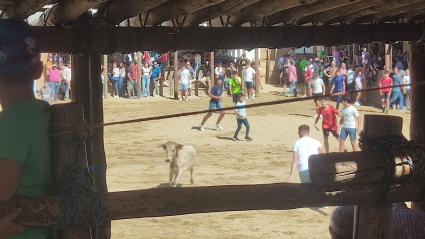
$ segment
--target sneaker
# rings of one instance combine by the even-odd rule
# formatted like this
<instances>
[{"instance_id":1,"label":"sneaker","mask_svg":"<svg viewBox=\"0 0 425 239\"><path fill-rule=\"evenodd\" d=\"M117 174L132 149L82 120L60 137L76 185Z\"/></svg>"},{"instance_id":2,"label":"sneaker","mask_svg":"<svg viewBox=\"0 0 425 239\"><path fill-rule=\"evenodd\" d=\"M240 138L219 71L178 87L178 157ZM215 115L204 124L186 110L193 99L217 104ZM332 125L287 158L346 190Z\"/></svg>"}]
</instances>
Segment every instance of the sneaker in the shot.
<instances>
[{"instance_id":1,"label":"sneaker","mask_svg":"<svg viewBox=\"0 0 425 239\"><path fill-rule=\"evenodd\" d=\"M205 129L203 125L202 124L199 128L200 131L205 131Z\"/></svg>"},{"instance_id":2,"label":"sneaker","mask_svg":"<svg viewBox=\"0 0 425 239\"><path fill-rule=\"evenodd\" d=\"M252 141L253 139L248 136L244 138L246 139L244 140L248 141Z\"/></svg>"},{"instance_id":3,"label":"sneaker","mask_svg":"<svg viewBox=\"0 0 425 239\"><path fill-rule=\"evenodd\" d=\"M232 141L240 141L240 139L236 137L232 137Z\"/></svg>"},{"instance_id":4,"label":"sneaker","mask_svg":"<svg viewBox=\"0 0 425 239\"><path fill-rule=\"evenodd\" d=\"M354 101L354 106L360 106L360 103L356 101L355 103Z\"/></svg>"},{"instance_id":5,"label":"sneaker","mask_svg":"<svg viewBox=\"0 0 425 239\"><path fill-rule=\"evenodd\" d=\"M216 128L221 131L222 129L223 131L223 127L218 124L216 124Z\"/></svg>"},{"instance_id":6,"label":"sneaker","mask_svg":"<svg viewBox=\"0 0 425 239\"><path fill-rule=\"evenodd\" d=\"M389 113L388 109L385 109L385 114L388 114Z\"/></svg>"},{"instance_id":7,"label":"sneaker","mask_svg":"<svg viewBox=\"0 0 425 239\"><path fill-rule=\"evenodd\" d=\"M382 111L382 113L385 113L386 110L383 106Z\"/></svg>"}]
</instances>

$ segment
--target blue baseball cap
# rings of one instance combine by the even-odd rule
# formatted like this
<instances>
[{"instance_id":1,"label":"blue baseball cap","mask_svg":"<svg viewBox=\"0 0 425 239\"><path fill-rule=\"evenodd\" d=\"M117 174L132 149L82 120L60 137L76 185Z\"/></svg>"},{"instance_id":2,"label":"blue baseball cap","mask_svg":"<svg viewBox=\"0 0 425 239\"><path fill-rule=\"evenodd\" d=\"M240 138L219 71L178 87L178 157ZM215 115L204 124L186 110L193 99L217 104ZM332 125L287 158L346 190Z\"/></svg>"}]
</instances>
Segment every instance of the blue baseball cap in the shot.
<instances>
[{"instance_id":1,"label":"blue baseball cap","mask_svg":"<svg viewBox=\"0 0 425 239\"><path fill-rule=\"evenodd\" d=\"M40 49L30 26L24 21L4 19L0 19L0 78L5 77L14 77L27 74L32 74L32 73L40 60Z\"/></svg>"}]
</instances>

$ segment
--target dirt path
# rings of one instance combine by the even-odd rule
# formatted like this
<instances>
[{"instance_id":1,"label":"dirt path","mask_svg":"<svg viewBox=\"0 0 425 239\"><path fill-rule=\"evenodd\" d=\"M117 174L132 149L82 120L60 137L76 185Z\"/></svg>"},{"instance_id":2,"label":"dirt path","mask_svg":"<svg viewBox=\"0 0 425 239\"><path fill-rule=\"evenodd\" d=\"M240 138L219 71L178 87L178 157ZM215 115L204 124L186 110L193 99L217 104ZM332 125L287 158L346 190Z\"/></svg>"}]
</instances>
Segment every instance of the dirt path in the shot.
<instances>
[{"instance_id":1,"label":"dirt path","mask_svg":"<svg viewBox=\"0 0 425 239\"><path fill-rule=\"evenodd\" d=\"M168 166L164 161L165 155L159 145L167 140L194 144L198 150L199 164L195 170L195 186L238 184L273 183L285 181L289 171L292 144L297 140L297 127L301 124L309 124L312 128L311 135L322 142L322 133L313 129L315 111L313 101L248 109L248 118L251 124L253 141L234 142L228 139L233 135L236 125L234 114L226 115L223 122L224 131L216 131L214 127L217 114L207 122L208 131L202 132L192 128L199 125L202 115L157 121L107 127L105 131L105 144L108 163L108 182L110 191L131 190L164 186L168 179ZM206 238L210 239L221 238L328 238L328 225L331 208L325 208L318 211L307 209L301 209L286 211L258 211L200 214L160 218L126 220L113 222L112 234L113 238ZM202 97L196 97L187 102L181 102L165 99L130 100L112 98L105 100L105 122L143 117L206 109L209 99ZM254 102L282 99L282 97L275 94L278 89L266 85L265 93ZM393 112L405 119L404 132L407 136L410 122L410 114ZM377 109L366 107L360 107L360 113L380 113ZM183 187L190 187L189 178L186 174L181 181ZM337 151L337 140L331 140L331 151ZM224 106L232 106L230 97L225 97Z\"/></svg>"}]
</instances>

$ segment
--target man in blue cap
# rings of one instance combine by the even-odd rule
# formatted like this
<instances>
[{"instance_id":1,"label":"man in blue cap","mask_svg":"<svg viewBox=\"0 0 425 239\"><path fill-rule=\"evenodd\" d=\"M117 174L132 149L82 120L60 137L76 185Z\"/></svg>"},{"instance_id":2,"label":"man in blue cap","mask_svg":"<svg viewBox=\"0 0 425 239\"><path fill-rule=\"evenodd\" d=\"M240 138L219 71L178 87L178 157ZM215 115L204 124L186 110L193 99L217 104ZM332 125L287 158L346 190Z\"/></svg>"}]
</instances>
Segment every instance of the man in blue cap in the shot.
<instances>
[{"instance_id":1,"label":"man in blue cap","mask_svg":"<svg viewBox=\"0 0 425 239\"><path fill-rule=\"evenodd\" d=\"M21 197L37 198L46 195L51 182L51 171L49 134L49 122L50 116L47 102L36 100L33 90L34 79L38 79L41 75L43 66L40 60L40 50L29 25L22 21L8 20L0 20L0 104L3 110L0 114L0 204L16 196ZM6 238L11 239L21 239L25 238L38 239L47 238L48 234L45 229L37 228L26 229L12 222L20 212L15 212L0 219L0 239Z\"/></svg>"}]
</instances>

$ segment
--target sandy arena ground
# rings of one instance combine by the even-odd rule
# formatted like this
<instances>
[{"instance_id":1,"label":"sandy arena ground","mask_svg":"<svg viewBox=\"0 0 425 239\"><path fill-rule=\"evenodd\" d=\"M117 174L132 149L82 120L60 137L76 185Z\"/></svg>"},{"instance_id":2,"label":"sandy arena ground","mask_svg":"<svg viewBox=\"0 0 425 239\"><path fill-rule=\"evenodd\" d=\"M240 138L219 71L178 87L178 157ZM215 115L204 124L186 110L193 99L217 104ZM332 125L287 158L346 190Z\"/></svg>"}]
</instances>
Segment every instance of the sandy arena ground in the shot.
<instances>
[{"instance_id":1,"label":"sandy arena ground","mask_svg":"<svg viewBox=\"0 0 425 239\"><path fill-rule=\"evenodd\" d=\"M312 127L311 136L323 142L322 133L313 128L314 118L314 102L304 102L248 109L248 118L250 122L253 141L234 142L228 139L233 135L236 125L234 114L226 115L222 124L224 131L215 130L216 113L207 123L208 129L204 132L192 128L199 125L202 115L192 116L158 121L106 127L105 132L105 143L108 167L108 182L110 191L133 190L164 186L168 181L169 166L165 163L165 153L158 145L168 140L184 143L194 144L198 152L198 165L195 169L195 186L242 184L275 183L285 181L288 175L292 156L291 149L294 142L298 139L297 128L300 124L308 124ZM282 238L329 238L328 231L329 216L333 208L324 208L318 211L310 209L301 209L286 211L255 211L199 214L171 217L115 221L112 225L112 238L118 239L135 238L155 238L186 239L190 238L219 239L259 238L263 239ZM105 122L207 109L209 97L193 97L187 103L161 98L155 98L136 100L109 98L105 100ZM253 102L259 102L283 99L284 97L276 94L279 89L266 85L263 94ZM404 135L409 135L410 114L394 111L390 113L404 117ZM379 114L379 110L371 107L358 107L361 114ZM185 174L181 182L183 187L190 187L189 174ZM337 151L337 140L331 139L331 151ZM231 97L225 97L224 106L232 106ZM244 129L239 136L243 139ZM297 174L294 181L299 182Z\"/></svg>"}]
</instances>

